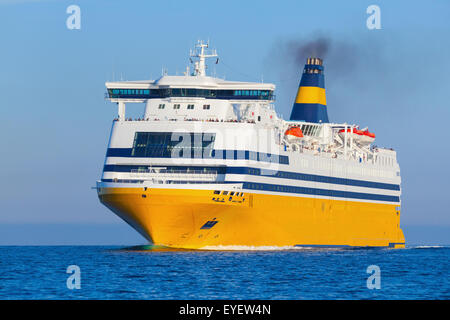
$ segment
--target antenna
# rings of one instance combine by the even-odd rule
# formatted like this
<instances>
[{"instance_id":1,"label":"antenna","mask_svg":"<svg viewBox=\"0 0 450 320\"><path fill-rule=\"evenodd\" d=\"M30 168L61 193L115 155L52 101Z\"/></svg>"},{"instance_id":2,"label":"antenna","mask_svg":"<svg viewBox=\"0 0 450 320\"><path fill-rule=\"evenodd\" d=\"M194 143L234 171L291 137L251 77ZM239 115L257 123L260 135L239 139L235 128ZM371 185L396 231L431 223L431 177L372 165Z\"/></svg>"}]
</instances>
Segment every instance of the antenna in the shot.
<instances>
[{"instance_id":1,"label":"antenna","mask_svg":"<svg viewBox=\"0 0 450 320\"><path fill-rule=\"evenodd\" d=\"M186 68L186 70L183 74L185 75L183 76L189 76L190 74L190 69L188 65Z\"/></svg>"},{"instance_id":2,"label":"antenna","mask_svg":"<svg viewBox=\"0 0 450 320\"><path fill-rule=\"evenodd\" d=\"M214 57L218 57L216 50L211 50L209 54L207 53L206 52L205 48L209 48L209 39L206 45L203 41L199 40L198 40L194 50L190 50L190 56L193 57L198 58L198 61L195 61L194 66L195 69L194 74L196 76L206 76L206 70L205 59L208 58ZM191 61L192 63L192 58Z\"/></svg>"}]
</instances>

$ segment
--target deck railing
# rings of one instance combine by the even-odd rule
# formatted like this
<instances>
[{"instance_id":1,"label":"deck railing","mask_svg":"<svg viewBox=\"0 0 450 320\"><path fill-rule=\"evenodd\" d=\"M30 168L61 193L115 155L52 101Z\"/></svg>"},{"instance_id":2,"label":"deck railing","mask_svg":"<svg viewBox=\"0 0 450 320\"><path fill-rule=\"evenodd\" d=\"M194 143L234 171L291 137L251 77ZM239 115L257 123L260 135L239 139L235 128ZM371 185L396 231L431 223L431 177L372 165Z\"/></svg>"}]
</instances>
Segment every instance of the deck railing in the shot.
<instances>
[{"instance_id":1,"label":"deck railing","mask_svg":"<svg viewBox=\"0 0 450 320\"><path fill-rule=\"evenodd\" d=\"M172 181L215 181L218 175L217 172L206 172L199 170L191 170L187 171L179 170L165 170L162 172L157 171L153 169L143 170L134 169L130 171L133 178L138 178L151 180Z\"/></svg>"}]
</instances>

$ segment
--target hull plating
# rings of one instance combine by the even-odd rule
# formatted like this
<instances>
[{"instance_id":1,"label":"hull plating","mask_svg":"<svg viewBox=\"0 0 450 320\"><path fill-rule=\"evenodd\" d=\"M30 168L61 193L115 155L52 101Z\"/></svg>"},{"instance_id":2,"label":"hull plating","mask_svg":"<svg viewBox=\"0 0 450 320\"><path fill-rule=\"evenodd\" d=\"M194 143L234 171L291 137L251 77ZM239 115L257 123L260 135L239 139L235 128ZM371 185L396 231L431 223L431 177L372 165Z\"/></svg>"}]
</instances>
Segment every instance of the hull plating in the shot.
<instances>
[{"instance_id":1,"label":"hull plating","mask_svg":"<svg viewBox=\"0 0 450 320\"><path fill-rule=\"evenodd\" d=\"M322 199L252 193L246 193L242 196L217 195L211 190L170 189L150 188L146 190L142 188L99 188L100 201L154 244L177 248L198 249L204 248L241 246L256 247L275 246L279 247L292 246L345 246L404 247L405 239L402 231L399 227L400 214L395 205L378 203Z\"/></svg>"}]
</instances>

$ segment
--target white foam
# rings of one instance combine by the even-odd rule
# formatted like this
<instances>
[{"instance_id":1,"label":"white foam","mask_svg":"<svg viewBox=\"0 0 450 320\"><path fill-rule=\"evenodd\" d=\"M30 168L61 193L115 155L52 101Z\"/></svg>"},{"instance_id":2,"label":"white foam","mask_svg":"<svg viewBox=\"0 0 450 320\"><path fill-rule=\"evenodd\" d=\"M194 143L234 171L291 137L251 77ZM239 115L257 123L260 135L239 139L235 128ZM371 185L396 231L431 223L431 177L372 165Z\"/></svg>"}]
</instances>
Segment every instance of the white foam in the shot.
<instances>
[{"instance_id":1,"label":"white foam","mask_svg":"<svg viewBox=\"0 0 450 320\"><path fill-rule=\"evenodd\" d=\"M206 246L201 248L201 250L206 250L229 251L269 251L290 250L296 250L313 249L313 247L307 247L285 246L255 246L233 245L218 245L216 246Z\"/></svg>"},{"instance_id":2,"label":"white foam","mask_svg":"<svg viewBox=\"0 0 450 320\"><path fill-rule=\"evenodd\" d=\"M435 248L443 248L446 246L436 245L421 245L417 246L412 246L408 248L414 249L418 249Z\"/></svg>"}]
</instances>

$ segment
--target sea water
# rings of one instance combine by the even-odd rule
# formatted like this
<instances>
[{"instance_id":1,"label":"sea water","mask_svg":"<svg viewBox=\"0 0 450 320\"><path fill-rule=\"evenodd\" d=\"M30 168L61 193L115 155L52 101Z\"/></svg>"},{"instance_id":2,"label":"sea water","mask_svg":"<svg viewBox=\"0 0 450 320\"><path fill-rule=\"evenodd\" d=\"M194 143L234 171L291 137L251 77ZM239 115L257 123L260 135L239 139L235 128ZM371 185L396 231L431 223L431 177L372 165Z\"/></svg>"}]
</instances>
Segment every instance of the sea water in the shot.
<instances>
[{"instance_id":1,"label":"sea water","mask_svg":"<svg viewBox=\"0 0 450 320\"><path fill-rule=\"evenodd\" d=\"M1 246L0 251L0 299L446 299L450 298L449 262L450 246L411 246L404 249L350 249L276 248L266 247L261 250L243 247L213 248L201 251L177 250L148 246L131 247L109 246Z\"/></svg>"}]
</instances>

